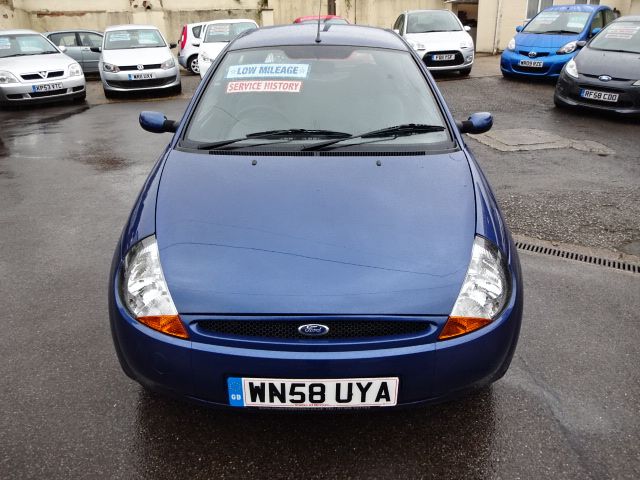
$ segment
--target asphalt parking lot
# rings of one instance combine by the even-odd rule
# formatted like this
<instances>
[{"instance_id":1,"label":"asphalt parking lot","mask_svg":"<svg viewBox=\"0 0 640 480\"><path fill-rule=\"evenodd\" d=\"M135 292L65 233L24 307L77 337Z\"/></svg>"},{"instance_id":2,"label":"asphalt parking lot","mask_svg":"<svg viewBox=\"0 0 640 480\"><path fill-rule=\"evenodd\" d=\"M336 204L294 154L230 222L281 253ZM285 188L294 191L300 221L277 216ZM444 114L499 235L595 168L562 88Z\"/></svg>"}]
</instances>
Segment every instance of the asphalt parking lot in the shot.
<instances>
[{"instance_id":1,"label":"asphalt parking lot","mask_svg":"<svg viewBox=\"0 0 640 480\"><path fill-rule=\"evenodd\" d=\"M508 375L488 389L448 404L389 412L360 411L335 414L279 414L208 410L149 394L121 373L109 334L106 294L108 272L113 249L138 191L169 137L144 133L136 123L140 110L158 110L178 119L199 80L190 75L180 97L104 100L97 82L91 82L87 104L0 111L0 288L5 326L0 342L3 384L0 394L0 478L475 478L640 479L640 337L637 313L640 309L640 274L537 253L520 252L526 291L522 334ZM637 122L555 110L552 84L503 80L487 62L470 79L440 78L439 85L457 118L483 109L495 114L494 132L516 140L506 145L500 135L468 140L493 186L510 227L519 240L640 264L640 155Z\"/></svg>"}]
</instances>

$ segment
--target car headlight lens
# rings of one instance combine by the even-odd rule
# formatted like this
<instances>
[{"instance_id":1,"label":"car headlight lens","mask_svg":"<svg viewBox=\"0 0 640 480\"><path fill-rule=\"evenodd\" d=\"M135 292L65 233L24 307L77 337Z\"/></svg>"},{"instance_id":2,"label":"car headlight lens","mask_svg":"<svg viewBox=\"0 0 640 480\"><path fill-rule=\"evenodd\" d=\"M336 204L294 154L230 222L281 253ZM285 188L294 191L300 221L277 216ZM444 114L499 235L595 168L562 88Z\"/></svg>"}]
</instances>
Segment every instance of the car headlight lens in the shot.
<instances>
[{"instance_id":1,"label":"car headlight lens","mask_svg":"<svg viewBox=\"0 0 640 480\"><path fill-rule=\"evenodd\" d=\"M579 75L577 67L576 61L572 59L566 64L565 69L565 73L571 77L575 78L579 78Z\"/></svg>"},{"instance_id":2,"label":"car headlight lens","mask_svg":"<svg viewBox=\"0 0 640 480\"><path fill-rule=\"evenodd\" d=\"M636 81L634 84L633 82L633 86L640 86L640 80Z\"/></svg>"},{"instance_id":3,"label":"car headlight lens","mask_svg":"<svg viewBox=\"0 0 640 480\"><path fill-rule=\"evenodd\" d=\"M105 72L116 73L120 72L120 68L116 65L115 65L108 63L104 62L106 63L103 63L103 69Z\"/></svg>"},{"instance_id":4,"label":"car headlight lens","mask_svg":"<svg viewBox=\"0 0 640 480\"><path fill-rule=\"evenodd\" d=\"M462 43L461 41L460 48L463 49L468 49L473 48L473 43L470 41L463 41Z\"/></svg>"},{"instance_id":5,"label":"car headlight lens","mask_svg":"<svg viewBox=\"0 0 640 480\"><path fill-rule=\"evenodd\" d=\"M83 72L81 67L78 63L74 63L70 65L69 66L69 75L72 76L79 76L83 75Z\"/></svg>"},{"instance_id":6,"label":"car headlight lens","mask_svg":"<svg viewBox=\"0 0 640 480\"><path fill-rule=\"evenodd\" d=\"M559 54L566 54L573 53L577 48L577 41L573 41L566 44L562 47L555 53Z\"/></svg>"},{"instance_id":7,"label":"car headlight lens","mask_svg":"<svg viewBox=\"0 0 640 480\"><path fill-rule=\"evenodd\" d=\"M489 324L503 309L509 297L510 287L508 268L502 254L495 245L482 237L476 236L473 246L470 264L460 292L447 322L439 337L440 340L449 339L472 332Z\"/></svg>"},{"instance_id":8,"label":"car headlight lens","mask_svg":"<svg viewBox=\"0 0 640 480\"><path fill-rule=\"evenodd\" d=\"M514 37L508 42L507 49L513 51L516 49L516 44L515 37Z\"/></svg>"},{"instance_id":9,"label":"car headlight lens","mask_svg":"<svg viewBox=\"0 0 640 480\"><path fill-rule=\"evenodd\" d=\"M18 79L11 73L6 71L0 71L0 85L4 84L17 83L18 83Z\"/></svg>"},{"instance_id":10,"label":"car headlight lens","mask_svg":"<svg viewBox=\"0 0 640 480\"><path fill-rule=\"evenodd\" d=\"M135 244L125 257L121 284L121 298L129 312L140 322L157 331L180 338L188 338L188 333L179 316L170 294L161 267L159 253L155 236L150 236Z\"/></svg>"},{"instance_id":11,"label":"car headlight lens","mask_svg":"<svg viewBox=\"0 0 640 480\"><path fill-rule=\"evenodd\" d=\"M167 70L165 69L170 69L175 67L175 61L172 57L161 64L161 68Z\"/></svg>"}]
</instances>

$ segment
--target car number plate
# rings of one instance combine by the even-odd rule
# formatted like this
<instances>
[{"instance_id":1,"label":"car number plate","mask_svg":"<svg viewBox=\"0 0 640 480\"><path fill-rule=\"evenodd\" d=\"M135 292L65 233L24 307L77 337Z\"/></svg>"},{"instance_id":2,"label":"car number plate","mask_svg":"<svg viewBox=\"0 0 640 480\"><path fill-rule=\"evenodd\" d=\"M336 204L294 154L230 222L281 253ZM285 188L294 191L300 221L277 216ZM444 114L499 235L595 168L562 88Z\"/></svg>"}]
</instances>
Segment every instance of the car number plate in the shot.
<instances>
[{"instance_id":1,"label":"car number plate","mask_svg":"<svg viewBox=\"0 0 640 480\"><path fill-rule=\"evenodd\" d=\"M544 62L540 60L529 60L521 59L519 62L519 66L541 68L544 66Z\"/></svg>"},{"instance_id":2,"label":"car number plate","mask_svg":"<svg viewBox=\"0 0 640 480\"><path fill-rule=\"evenodd\" d=\"M154 77L153 73L138 73L134 74L129 74L128 76L129 80L140 80L153 79Z\"/></svg>"},{"instance_id":3,"label":"car number plate","mask_svg":"<svg viewBox=\"0 0 640 480\"><path fill-rule=\"evenodd\" d=\"M432 60L435 61L447 61L454 60L455 58L455 54L435 54L437 55L432 55Z\"/></svg>"},{"instance_id":4,"label":"car number plate","mask_svg":"<svg viewBox=\"0 0 640 480\"><path fill-rule=\"evenodd\" d=\"M237 407L298 408L304 409L317 408L387 407L396 405L399 382L398 377L380 378L322 379L283 379L230 377L226 380L228 385L229 405Z\"/></svg>"},{"instance_id":5,"label":"car number plate","mask_svg":"<svg viewBox=\"0 0 640 480\"><path fill-rule=\"evenodd\" d=\"M56 90L63 89L63 84L61 83L49 83L51 84L32 85L32 92L46 92Z\"/></svg>"},{"instance_id":6,"label":"car number plate","mask_svg":"<svg viewBox=\"0 0 640 480\"><path fill-rule=\"evenodd\" d=\"M580 96L584 98L615 103L619 98L619 94L615 93L611 93L592 90L585 89L581 89Z\"/></svg>"}]
</instances>

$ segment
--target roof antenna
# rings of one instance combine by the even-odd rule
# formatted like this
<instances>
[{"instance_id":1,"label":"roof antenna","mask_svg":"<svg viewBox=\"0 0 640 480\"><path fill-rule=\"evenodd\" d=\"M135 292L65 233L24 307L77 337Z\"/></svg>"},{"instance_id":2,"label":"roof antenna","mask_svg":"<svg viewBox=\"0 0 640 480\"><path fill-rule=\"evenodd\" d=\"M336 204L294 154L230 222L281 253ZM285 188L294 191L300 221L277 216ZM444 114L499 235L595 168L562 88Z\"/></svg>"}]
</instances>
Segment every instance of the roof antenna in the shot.
<instances>
[{"instance_id":1,"label":"roof antenna","mask_svg":"<svg viewBox=\"0 0 640 480\"><path fill-rule=\"evenodd\" d=\"M319 0L318 20L317 31L317 35L315 41L317 43L321 43L320 33L321 25L321 20L322 4L322 0Z\"/></svg>"}]
</instances>

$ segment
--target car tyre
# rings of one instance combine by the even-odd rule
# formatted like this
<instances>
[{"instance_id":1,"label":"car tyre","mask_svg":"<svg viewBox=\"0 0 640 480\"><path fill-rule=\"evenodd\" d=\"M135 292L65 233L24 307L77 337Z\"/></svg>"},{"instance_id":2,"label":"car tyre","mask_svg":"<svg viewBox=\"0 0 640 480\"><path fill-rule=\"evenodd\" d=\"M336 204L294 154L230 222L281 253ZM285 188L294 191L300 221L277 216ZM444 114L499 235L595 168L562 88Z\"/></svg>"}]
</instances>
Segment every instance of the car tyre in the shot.
<instances>
[{"instance_id":1,"label":"car tyre","mask_svg":"<svg viewBox=\"0 0 640 480\"><path fill-rule=\"evenodd\" d=\"M173 86L172 93L175 95L180 95L182 92L182 85L181 83L174 87Z\"/></svg>"},{"instance_id":2,"label":"car tyre","mask_svg":"<svg viewBox=\"0 0 640 480\"><path fill-rule=\"evenodd\" d=\"M200 71L199 67L198 62L198 57L197 55L193 55L188 59L187 64L187 69L192 73L198 76Z\"/></svg>"},{"instance_id":3,"label":"car tyre","mask_svg":"<svg viewBox=\"0 0 640 480\"><path fill-rule=\"evenodd\" d=\"M469 68L466 68L459 70L460 75L464 77L469 76L471 72L472 68L471 67L467 67Z\"/></svg>"},{"instance_id":4,"label":"car tyre","mask_svg":"<svg viewBox=\"0 0 640 480\"><path fill-rule=\"evenodd\" d=\"M110 91L111 90L104 89L104 95L107 99L111 99L115 98L115 96L114 92Z\"/></svg>"},{"instance_id":5,"label":"car tyre","mask_svg":"<svg viewBox=\"0 0 640 480\"><path fill-rule=\"evenodd\" d=\"M556 108L564 109L568 107L567 106L563 101L559 99L557 95L554 94L554 104Z\"/></svg>"},{"instance_id":6,"label":"car tyre","mask_svg":"<svg viewBox=\"0 0 640 480\"><path fill-rule=\"evenodd\" d=\"M75 103L82 103L86 101L86 89L82 94L74 98L73 101Z\"/></svg>"}]
</instances>

